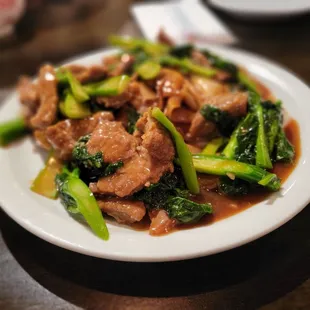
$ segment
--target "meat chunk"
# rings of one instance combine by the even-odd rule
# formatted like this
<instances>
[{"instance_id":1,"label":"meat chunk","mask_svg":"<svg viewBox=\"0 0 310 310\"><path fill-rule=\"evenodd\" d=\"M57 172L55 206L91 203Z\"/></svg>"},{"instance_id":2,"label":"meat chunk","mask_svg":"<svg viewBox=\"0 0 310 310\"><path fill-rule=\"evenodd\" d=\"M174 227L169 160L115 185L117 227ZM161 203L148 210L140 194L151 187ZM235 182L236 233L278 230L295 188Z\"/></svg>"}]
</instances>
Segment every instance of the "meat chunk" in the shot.
<instances>
[{"instance_id":1,"label":"meat chunk","mask_svg":"<svg viewBox=\"0 0 310 310\"><path fill-rule=\"evenodd\" d=\"M157 36L158 43L159 42L163 44L165 44L169 46L174 46L175 44L175 43L171 37L162 29L161 28Z\"/></svg>"},{"instance_id":2,"label":"meat chunk","mask_svg":"<svg viewBox=\"0 0 310 310\"><path fill-rule=\"evenodd\" d=\"M55 122L57 114L58 97L57 92L57 83L54 68L50 65L45 65L40 68L37 89L39 96L40 104L36 113L30 120L30 123L33 128L39 128L41 129L51 125Z\"/></svg>"},{"instance_id":3,"label":"meat chunk","mask_svg":"<svg viewBox=\"0 0 310 310\"><path fill-rule=\"evenodd\" d=\"M142 147L146 149L149 154L151 159L151 163L150 168L151 168L150 183L157 183L162 175L164 173L168 171L173 172L173 161L175 154L174 146L172 140L158 122L151 117L149 112L146 112L138 121L136 124L138 131L137 135L142 134Z\"/></svg>"},{"instance_id":4,"label":"meat chunk","mask_svg":"<svg viewBox=\"0 0 310 310\"><path fill-rule=\"evenodd\" d=\"M97 184L91 183L90 188L94 193L108 195L115 195L121 197L129 196L143 188L148 181L150 177L150 157L146 150L142 149L141 151L135 153L133 157L124 164L124 166L117 170L116 173L106 177L100 178Z\"/></svg>"},{"instance_id":5,"label":"meat chunk","mask_svg":"<svg viewBox=\"0 0 310 310\"><path fill-rule=\"evenodd\" d=\"M105 120L113 120L114 118L112 112L98 112L91 117L81 120L73 120L69 119L61 121L54 125L47 128L46 131L46 136L47 140L55 150L58 157L63 160L70 160L73 148L78 139L82 136L92 133L93 131L99 123Z\"/></svg>"},{"instance_id":6,"label":"meat chunk","mask_svg":"<svg viewBox=\"0 0 310 310\"><path fill-rule=\"evenodd\" d=\"M17 88L19 93L20 99L22 106L22 110L24 118L27 124L30 125L30 120L35 114L38 108L40 102L39 99L39 95L38 91L37 86L36 84L32 83L31 79L25 76L22 76L19 80Z\"/></svg>"},{"instance_id":7,"label":"meat chunk","mask_svg":"<svg viewBox=\"0 0 310 310\"><path fill-rule=\"evenodd\" d=\"M158 95L158 96L163 98L172 96L173 95L179 95L184 84L184 78L182 74L175 70L164 68L165 69L161 69L160 73L157 79L157 83L156 87Z\"/></svg>"},{"instance_id":8,"label":"meat chunk","mask_svg":"<svg viewBox=\"0 0 310 310\"><path fill-rule=\"evenodd\" d=\"M51 148L51 146L48 140L47 141L46 133L46 129L42 129L44 130L34 130L33 134L36 142L38 146L46 150L50 150Z\"/></svg>"},{"instance_id":9,"label":"meat chunk","mask_svg":"<svg viewBox=\"0 0 310 310\"><path fill-rule=\"evenodd\" d=\"M146 209L143 202L139 201L128 200L116 198L108 198L102 199L97 200L99 206L101 210L116 219L117 222L127 224L131 224L142 220L146 213Z\"/></svg>"},{"instance_id":10,"label":"meat chunk","mask_svg":"<svg viewBox=\"0 0 310 310\"><path fill-rule=\"evenodd\" d=\"M96 101L98 104L102 104L105 108L112 108L116 109L120 108L126 103L132 99L132 95L130 91L125 90L122 94L114 96L106 97L98 97L97 96Z\"/></svg>"},{"instance_id":11,"label":"meat chunk","mask_svg":"<svg viewBox=\"0 0 310 310\"><path fill-rule=\"evenodd\" d=\"M167 134L155 120L153 120L147 111L139 120L136 125L138 130L135 133L135 138L138 144L132 157L125 160L124 162L124 166L119 169L112 175L106 177L100 178L97 184L90 184L90 188L94 193L110 195L115 195L121 197L128 196L148 185L158 182L161 176L166 172L173 171L173 161L175 153L173 144L170 137Z\"/></svg>"},{"instance_id":12,"label":"meat chunk","mask_svg":"<svg viewBox=\"0 0 310 310\"><path fill-rule=\"evenodd\" d=\"M186 136L186 140L192 142L199 142L198 140L202 139L204 140L210 138L210 136L214 133L216 129L216 125L212 122L208 121L206 121L199 111L198 111L193 118L188 132Z\"/></svg>"},{"instance_id":13,"label":"meat chunk","mask_svg":"<svg viewBox=\"0 0 310 310\"><path fill-rule=\"evenodd\" d=\"M90 154L95 154L98 152L102 152L104 157L104 161L111 163L121 160L123 161L133 156L136 151L137 142L135 137L134 137L128 133L120 122L110 121L104 121L99 123L93 132L90 139L87 144L87 149Z\"/></svg>"},{"instance_id":14,"label":"meat chunk","mask_svg":"<svg viewBox=\"0 0 310 310\"><path fill-rule=\"evenodd\" d=\"M108 74L111 76L116 76L124 74L128 71L133 64L135 60L135 57L129 54L126 54L126 53L121 56L116 58L114 63L106 64L108 63L104 61L104 63L107 67L108 71Z\"/></svg>"},{"instance_id":15,"label":"meat chunk","mask_svg":"<svg viewBox=\"0 0 310 310\"><path fill-rule=\"evenodd\" d=\"M76 78L79 82L84 83L86 83L96 81L102 79L106 74L106 69L101 65L84 66L80 65L72 64L64 67L69 70Z\"/></svg>"},{"instance_id":16,"label":"meat chunk","mask_svg":"<svg viewBox=\"0 0 310 310\"><path fill-rule=\"evenodd\" d=\"M236 93L230 93L214 96L207 97L205 100L205 104L211 105L216 107L221 110L227 112L233 116L242 116L246 115L247 111L248 94L242 92L238 92Z\"/></svg>"},{"instance_id":17,"label":"meat chunk","mask_svg":"<svg viewBox=\"0 0 310 310\"><path fill-rule=\"evenodd\" d=\"M131 83L129 87L129 91L132 93L131 104L134 106L138 113L142 113L147 112L148 108L158 106L158 101L159 101L154 91L143 83L135 81Z\"/></svg>"},{"instance_id":18,"label":"meat chunk","mask_svg":"<svg viewBox=\"0 0 310 310\"><path fill-rule=\"evenodd\" d=\"M177 224L176 220L170 218L165 210L153 210L149 212L149 215L151 220L151 224L149 230L150 235L157 236L165 234L172 230L176 225Z\"/></svg>"}]
</instances>

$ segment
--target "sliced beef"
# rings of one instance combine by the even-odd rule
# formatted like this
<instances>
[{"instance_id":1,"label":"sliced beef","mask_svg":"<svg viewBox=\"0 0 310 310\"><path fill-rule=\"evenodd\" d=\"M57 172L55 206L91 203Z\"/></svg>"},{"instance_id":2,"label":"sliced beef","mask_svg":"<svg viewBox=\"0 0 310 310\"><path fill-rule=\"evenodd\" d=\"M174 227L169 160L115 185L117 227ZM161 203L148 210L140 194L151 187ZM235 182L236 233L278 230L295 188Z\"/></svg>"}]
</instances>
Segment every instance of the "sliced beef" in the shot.
<instances>
[{"instance_id":1,"label":"sliced beef","mask_svg":"<svg viewBox=\"0 0 310 310\"><path fill-rule=\"evenodd\" d=\"M130 83L129 90L132 94L131 103L134 106L138 113L143 113L147 111L150 107L154 107L159 105L159 101L154 91L143 83L135 81L134 81Z\"/></svg>"},{"instance_id":2,"label":"sliced beef","mask_svg":"<svg viewBox=\"0 0 310 310\"><path fill-rule=\"evenodd\" d=\"M129 196L143 188L148 181L150 177L150 157L145 149L140 149L142 150L136 152L132 158L126 162L125 162L124 166L117 170L116 173L106 177L100 178L97 183L90 183L90 188L95 194L114 195L121 197Z\"/></svg>"},{"instance_id":3,"label":"sliced beef","mask_svg":"<svg viewBox=\"0 0 310 310\"><path fill-rule=\"evenodd\" d=\"M95 154L102 151L105 162L113 163L121 160L123 161L127 159L132 157L136 151L137 142L135 137L134 137L127 132L122 124L123 123L112 121L104 121L99 123L93 132L90 139L87 144L87 149L90 154Z\"/></svg>"},{"instance_id":4,"label":"sliced beef","mask_svg":"<svg viewBox=\"0 0 310 310\"><path fill-rule=\"evenodd\" d=\"M199 65L206 66L206 67L210 67L210 64L208 60L204 54L198 50L194 49L192 52L191 57L193 61Z\"/></svg>"},{"instance_id":5,"label":"sliced beef","mask_svg":"<svg viewBox=\"0 0 310 310\"><path fill-rule=\"evenodd\" d=\"M46 137L48 141L51 145L60 159L65 160L70 160L73 148L78 139L82 136L92 133L93 131L99 123L105 120L113 120L114 118L112 112L97 112L92 116L88 118L81 120L73 120L69 119L61 121L54 125L47 128L46 131Z\"/></svg>"},{"instance_id":6,"label":"sliced beef","mask_svg":"<svg viewBox=\"0 0 310 310\"><path fill-rule=\"evenodd\" d=\"M196 94L196 90L193 86L189 81L185 80L184 83L183 87L181 91L181 95L185 104L187 105L187 107L194 111L196 111L199 109L200 105L199 100L200 102L200 99L198 95Z\"/></svg>"},{"instance_id":7,"label":"sliced beef","mask_svg":"<svg viewBox=\"0 0 310 310\"><path fill-rule=\"evenodd\" d=\"M143 202L139 201L129 200L117 198L107 198L103 199L98 199L97 201L99 206L101 210L116 219L117 222L127 224L131 224L142 220L146 213L146 209Z\"/></svg>"},{"instance_id":8,"label":"sliced beef","mask_svg":"<svg viewBox=\"0 0 310 310\"><path fill-rule=\"evenodd\" d=\"M148 185L158 182L161 176L166 172L173 171L173 161L175 153L173 144L171 139L160 125L156 121L152 119L147 111L139 120L136 125L138 130L135 133L134 138L137 144L135 151L131 157L124 160L124 166L117 170L115 174L102 178L95 184L90 184L90 188L93 192L98 194L113 195L121 197L128 196ZM118 142L114 140L114 146L119 149L124 148ZM132 154L132 149L126 154Z\"/></svg>"},{"instance_id":9,"label":"sliced beef","mask_svg":"<svg viewBox=\"0 0 310 310\"><path fill-rule=\"evenodd\" d=\"M79 81L82 83L86 83L100 80L101 79L106 75L106 69L101 65L84 66L80 65L72 64L64 67L69 70L77 79Z\"/></svg>"},{"instance_id":10,"label":"sliced beef","mask_svg":"<svg viewBox=\"0 0 310 310\"><path fill-rule=\"evenodd\" d=\"M192 142L200 142L197 140L204 139L208 139L214 133L216 129L216 125L212 122L204 120L206 119L201 115L200 111L198 111L193 118L188 132L186 136L186 140Z\"/></svg>"},{"instance_id":11,"label":"sliced beef","mask_svg":"<svg viewBox=\"0 0 310 310\"><path fill-rule=\"evenodd\" d=\"M36 143L38 146L46 150L50 150L51 148L51 146L48 140L47 141L46 133L46 129L40 130L34 130L33 133Z\"/></svg>"},{"instance_id":12,"label":"sliced beef","mask_svg":"<svg viewBox=\"0 0 310 310\"><path fill-rule=\"evenodd\" d=\"M247 111L248 94L241 92L237 92L235 93L229 93L215 96L211 96L206 98L204 103L210 105L214 106L223 111L227 112L233 116L242 116L246 115Z\"/></svg>"},{"instance_id":13,"label":"sliced beef","mask_svg":"<svg viewBox=\"0 0 310 310\"><path fill-rule=\"evenodd\" d=\"M150 155L151 159L150 168L151 169L150 180L149 178L150 183L157 183L162 175L164 173L168 171L173 172L173 160L175 155L175 151L173 143L170 137L158 122L151 117L149 112L146 112L138 121L136 124L137 131L138 129L137 135L142 134L142 142L141 146L147 150Z\"/></svg>"},{"instance_id":14,"label":"sliced beef","mask_svg":"<svg viewBox=\"0 0 310 310\"><path fill-rule=\"evenodd\" d=\"M22 76L19 80L17 88L19 93L20 99L22 106L22 112L25 120L28 125L30 125L30 120L35 114L39 106L40 101L39 98L38 88L36 84L32 83L31 79L25 76Z\"/></svg>"},{"instance_id":15,"label":"sliced beef","mask_svg":"<svg viewBox=\"0 0 310 310\"><path fill-rule=\"evenodd\" d=\"M132 93L127 90L125 90L122 94L114 96L106 97L97 97L96 100L97 103L102 105L106 108L110 108L117 109L122 107L123 106L132 99Z\"/></svg>"},{"instance_id":16,"label":"sliced beef","mask_svg":"<svg viewBox=\"0 0 310 310\"><path fill-rule=\"evenodd\" d=\"M39 96L40 103L37 111L35 115L30 119L30 123L33 128L37 128L41 129L51 125L56 121L57 113L58 98L57 91L57 82L54 69L51 65L45 65L40 68L37 89Z\"/></svg>"},{"instance_id":17,"label":"sliced beef","mask_svg":"<svg viewBox=\"0 0 310 310\"><path fill-rule=\"evenodd\" d=\"M121 56L119 61L111 71L109 71L109 75L112 76L116 76L124 74L131 68L135 61L135 57L129 54L126 54L126 53Z\"/></svg>"},{"instance_id":18,"label":"sliced beef","mask_svg":"<svg viewBox=\"0 0 310 310\"><path fill-rule=\"evenodd\" d=\"M165 210L150 210L149 214L151 221L150 227L149 230L150 235L157 236L159 236L167 233L173 229L176 225L177 224L176 220L170 218Z\"/></svg>"}]
</instances>

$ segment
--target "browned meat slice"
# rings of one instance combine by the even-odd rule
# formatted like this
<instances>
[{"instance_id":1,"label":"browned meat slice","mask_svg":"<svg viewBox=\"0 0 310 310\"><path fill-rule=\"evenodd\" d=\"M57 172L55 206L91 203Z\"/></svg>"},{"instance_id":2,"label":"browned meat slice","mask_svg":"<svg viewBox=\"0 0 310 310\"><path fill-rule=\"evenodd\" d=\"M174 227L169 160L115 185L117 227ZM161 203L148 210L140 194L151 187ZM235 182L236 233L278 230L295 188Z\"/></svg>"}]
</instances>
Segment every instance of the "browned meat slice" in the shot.
<instances>
[{"instance_id":1,"label":"browned meat slice","mask_svg":"<svg viewBox=\"0 0 310 310\"><path fill-rule=\"evenodd\" d=\"M151 183L157 183L162 175L167 171L173 172L173 160L175 155L175 151L173 143L170 137L157 121L155 121L150 115L147 111L138 121L135 125L142 135L142 146L147 150L150 155L151 159L151 173L149 181Z\"/></svg>"},{"instance_id":2,"label":"browned meat slice","mask_svg":"<svg viewBox=\"0 0 310 310\"><path fill-rule=\"evenodd\" d=\"M128 69L132 66L135 60L134 56L127 54L123 54L120 58L120 60L116 65L114 69L109 72L109 75L114 76L125 74Z\"/></svg>"},{"instance_id":3,"label":"browned meat slice","mask_svg":"<svg viewBox=\"0 0 310 310\"><path fill-rule=\"evenodd\" d=\"M199 65L206 66L206 67L210 67L210 64L208 60L204 54L198 50L194 49L192 52L191 57L193 61Z\"/></svg>"},{"instance_id":4,"label":"browned meat slice","mask_svg":"<svg viewBox=\"0 0 310 310\"><path fill-rule=\"evenodd\" d=\"M163 44L165 44L169 46L174 46L175 44L175 43L171 37L161 28L157 36L157 41Z\"/></svg>"},{"instance_id":5,"label":"browned meat slice","mask_svg":"<svg viewBox=\"0 0 310 310\"><path fill-rule=\"evenodd\" d=\"M35 115L31 118L30 123L32 127L41 129L51 125L56 121L58 100L57 89L57 83L54 68L50 65L45 65L40 68L37 88L38 94L39 92L40 103L39 107Z\"/></svg>"},{"instance_id":6,"label":"browned meat slice","mask_svg":"<svg viewBox=\"0 0 310 310\"><path fill-rule=\"evenodd\" d=\"M184 124L190 124L192 121L195 115L195 112L186 108L180 107L182 108L178 108L173 111L171 116L170 119L173 123Z\"/></svg>"},{"instance_id":7,"label":"browned meat slice","mask_svg":"<svg viewBox=\"0 0 310 310\"><path fill-rule=\"evenodd\" d=\"M165 69L161 69L160 73L157 79L157 83L156 87L157 91L159 97L163 98L168 97L175 95L179 95L184 84L184 78L182 74L175 70L164 68Z\"/></svg>"},{"instance_id":8,"label":"browned meat slice","mask_svg":"<svg viewBox=\"0 0 310 310\"><path fill-rule=\"evenodd\" d=\"M215 96L211 96L205 99L205 104L211 105L216 107L222 110L227 112L233 116L242 116L246 115L247 111L247 106L248 96L246 93L238 92L236 93L229 93Z\"/></svg>"},{"instance_id":9,"label":"browned meat slice","mask_svg":"<svg viewBox=\"0 0 310 310\"><path fill-rule=\"evenodd\" d=\"M115 174L102 178L95 184L90 184L90 188L94 193L110 195L115 195L121 197L128 196L148 185L158 182L161 176L166 172L173 171L173 161L175 153L173 144L170 137L167 134L156 121L152 119L147 111L137 123L137 130L135 133L135 139L141 144L136 147L135 152L131 158L124 161L124 166L117 170ZM117 142L114 143L118 146Z\"/></svg>"},{"instance_id":10,"label":"browned meat slice","mask_svg":"<svg viewBox=\"0 0 310 310\"><path fill-rule=\"evenodd\" d=\"M84 66L80 65L72 64L64 67L69 70L77 79L79 81L82 83L86 83L96 81L102 79L106 74L106 69L101 65Z\"/></svg>"},{"instance_id":11,"label":"browned meat slice","mask_svg":"<svg viewBox=\"0 0 310 310\"><path fill-rule=\"evenodd\" d=\"M97 200L99 206L102 211L115 218L117 222L127 224L131 224L142 220L146 213L146 209L142 201L138 201L128 200L116 198L108 198L102 199Z\"/></svg>"},{"instance_id":12,"label":"browned meat slice","mask_svg":"<svg viewBox=\"0 0 310 310\"><path fill-rule=\"evenodd\" d=\"M125 103L129 102L132 98L132 94L130 91L126 90L121 94L116 96L106 97L97 97L96 100L97 103L100 104L104 105L105 108L113 108L117 109L122 107Z\"/></svg>"},{"instance_id":13,"label":"browned meat slice","mask_svg":"<svg viewBox=\"0 0 310 310\"><path fill-rule=\"evenodd\" d=\"M201 114L200 112L197 112L193 118L188 132L186 136L186 140L192 142L196 141L200 139L207 139L215 132L216 128L215 124L213 122L207 121L205 119Z\"/></svg>"},{"instance_id":14,"label":"browned meat slice","mask_svg":"<svg viewBox=\"0 0 310 310\"><path fill-rule=\"evenodd\" d=\"M129 91L132 93L131 104L134 106L138 113L143 113L148 110L149 107L153 107L158 106L159 101L154 91L143 83L135 81L131 83L129 87Z\"/></svg>"},{"instance_id":15,"label":"browned meat slice","mask_svg":"<svg viewBox=\"0 0 310 310\"><path fill-rule=\"evenodd\" d=\"M203 149L195 145L189 144L187 144L187 145L189 149L192 154L197 154L201 152L202 150Z\"/></svg>"},{"instance_id":16,"label":"browned meat slice","mask_svg":"<svg viewBox=\"0 0 310 310\"><path fill-rule=\"evenodd\" d=\"M177 224L176 220L170 218L165 210L153 210L149 212L149 215L151 220L151 224L149 230L150 235L157 236L165 234L172 230L176 225Z\"/></svg>"},{"instance_id":17,"label":"browned meat slice","mask_svg":"<svg viewBox=\"0 0 310 310\"><path fill-rule=\"evenodd\" d=\"M47 128L46 131L46 137L48 141L55 150L57 155L60 159L67 160L71 158L72 151L76 142L80 137L91 133L99 123L105 120L113 120L114 118L112 112L98 112L91 117L81 120L73 120L69 119L61 121L54 125Z\"/></svg>"},{"instance_id":18,"label":"browned meat slice","mask_svg":"<svg viewBox=\"0 0 310 310\"><path fill-rule=\"evenodd\" d=\"M33 134L37 145L46 150L50 150L51 148L51 146L46 137L46 131L45 129L43 130L34 130Z\"/></svg>"},{"instance_id":19,"label":"browned meat slice","mask_svg":"<svg viewBox=\"0 0 310 310\"><path fill-rule=\"evenodd\" d=\"M184 102L191 110L196 111L199 109L200 105L200 99L198 95L196 94L196 90L192 84L189 81L185 80L184 83L181 93L181 97L182 96Z\"/></svg>"},{"instance_id":20,"label":"browned meat slice","mask_svg":"<svg viewBox=\"0 0 310 310\"><path fill-rule=\"evenodd\" d=\"M148 181L150 177L150 157L146 150L143 149L137 153L112 175L106 177L100 178L97 184L91 183L90 186L91 191L98 194L113 195L123 197L131 195L135 192L143 188Z\"/></svg>"},{"instance_id":21,"label":"browned meat slice","mask_svg":"<svg viewBox=\"0 0 310 310\"><path fill-rule=\"evenodd\" d=\"M99 123L93 132L90 139L87 144L87 149L90 154L95 154L98 152L103 152L104 161L111 163L121 160L123 161L133 156L136 151L137 142L135 137L134 137L128 133L120 122L110 121L104 121Z\"/></svg>"},{"instance_id":22,"label":"browned meat slice","mask_svg":"<svg viewBox=\"0 0 310 310\"><path fill-rule=\"evenodd\" d=\"M36 84L32 83L31 79L25 76L22 76L19 80L17 88L19 93L20 99L22 105L22 109L23 115L27 123L29 124L30 119L34 116L36 112L40 102L39 100L39 96L37 86Z\"/></svg>"}]
</instances>

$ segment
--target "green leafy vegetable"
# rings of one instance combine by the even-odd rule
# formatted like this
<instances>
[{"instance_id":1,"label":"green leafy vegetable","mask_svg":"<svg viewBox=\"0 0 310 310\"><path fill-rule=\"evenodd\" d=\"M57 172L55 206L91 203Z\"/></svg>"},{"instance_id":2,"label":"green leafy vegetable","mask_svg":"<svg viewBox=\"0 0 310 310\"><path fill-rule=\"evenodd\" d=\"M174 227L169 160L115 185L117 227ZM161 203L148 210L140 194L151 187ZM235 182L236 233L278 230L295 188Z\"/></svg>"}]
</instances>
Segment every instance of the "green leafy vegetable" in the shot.
<instances>
[{"instance_id":1,"label":"green leafy vegetable","mask_svg":"<svg viewBox=\"0 0 310 310\"><path fill-rule=\"evenodd\" d=\"M214 122L217 126L221 134L228 137L230 136L232 132L238 124L238 123L240 119L232 116L227 112L219 109L218 108L211 105L206 104L201 108L200 112L204 117L206 120Z\"/></svg>"},{"instance_id":2,"label":"green leafy vegetable","mask_svg":"<svg viewBox=\"0 0 310 310\"><path fill-rule=\"evenodd\" d=\"M21 117L15 119L4 122L0 124L0 146L4 146L23 136L27 133L27 128L24 119Z\"/></svg>"},{"instance_id":3,"label":"green leafy vegetable","mask_svg":"<svg viewBox=\"0 0 310 310\"><path fill-rule=\"evenodd\" d=\"M279 189L281 185L280 180L276 175L269 172L257 166L235 161L236 160L225 159L227 158L216 156L211 156L202 154L193 155L193 163L196 171L209 174L214 175L226 176L228 174L249 182L256 183L262 185L271 190L275 191Z\"/></svg>"},{"instance_id":4,"label":"green leafy vegetable","mask_svg":"<svg viewBox=\"0 0 310 310\"><path fill-rule=\"evenodd\" d=\"M205 55L212 66L219 69L227 72L231 74L232 76L233 77L237 77L236 76L238 72L238 67L234 64L228 61L223 59L217 55L214 54L206 50L202 50L202 53Z\"/></svg>"},{"instance_id":5,"label":"green leafy vegetable","mask_svg":"<svg viewBox=\"0 0 310 310\"><path fill-rule=\"evenodd\" d=\"M177 152L185 181L188 188L193 194L199 193L199 185L196 172L193 166L193 162L191 156L191 154L182 136L177 130L173 124L164 114L159 108L152 108L152 116L168 130L173 138L175 142Z\"/></svg>"},{"instance_id":6,"label":"green leafy vegetable","mask_svg":"<svg viewBox=\"0 0 310 310\"><path fill-rule=\"evenodd\" d=\"M169 54L172 56L179 58L186 58L184 57L190 58L193 50L194 50L194 46L191 44L183 44L185 45L180 45L171 47Z\"/></svg>"},{"instance_id":7,"label":"green leafy vegetable","mask_svg":"<svg viewBox=\"0 0 310 310\"><path fill-rule=\"evenodd\" d=\"M294 158L295 154L295 152L294 148L288 140L283 129L281 127L278 132L277 138L276 141L276 161L292 162Z\"/></svg>"},{"instance_id":8,"label":"green leafy vegetable","mask_svg":"<svg viewBox=\"0 0 310 310\"><path fill-rule=\"evenodd\" d=\"M133 108L129 107L127 110L128 119L127 130L132 135L136 128L136 123L140 116L140 114Z\"/></svg>"},{"instance_id":9,"label":"green leafy vegetable","mask_svg":"<svg viewBox=\"0 0 310 310\"><path fill-rule=\"evenodd\" d=\"M237 74L237 76L238 82L248 90L253 92L258 93L257 87L255 81L250 78L250 77L245 71L239 70Z\"/></svg>"},{"instance_id":10,"label":"green leafy vegetable","mask_svg":"<svg viewBox=\"0 0 310 310\"><path fill-rule=\"evenodd\" d=\"M104 240L109 240L109 233L101 212L99 208L96 200L93 194L88 187L79 177L79 169L77 168L71 172L65 167L60 174L56 175L55 181L57 188L62 204L66 207L68 211L74 214L81 214L89 225L93 231L96 235Z\"/></svg>"},{"instance_id":11,"label":"green leafy vegetable","mask_svg":"<svg viewBox=\"0 0 310 310\"><path fill-rule=\"evenodd\" d=\"M102 152L98 152L94 154L89 154L87 147L87 143L90 139L90 135L87 135L80 138L77 143L76 143L72 153L72 159L75 165L80 168L83 179L95 181L100 177L107 176L116 172L116 170L123 166L123 162L119 161L114 163L105 163Z\"/></svg>"},{"instance_id":12,"label":"green leafy vegetable","mask_svg":"<svg viewBox=\"0 0 310 310\"><path fill-rule=\"evenodd\" d=\"M168 213L169 217L177 220L182 223L191 223L199 221L201 217L207 214L212 214L212 208L211 204L207 203L208 204L202 204L196 203L192 201L182 197L173 197L169 199L166 204L165 208Z\"/></svg>"},{"instance_id":13,"label":"green leafy vegetable","mask_svg":"<svg viewBox=\"0 0 310 310\"><path fill-rule=\"evenodd\" d=\"M219 186L219 190L226 195L233 196L241 196L246 195L249 193L250 189L250 183L241 179L237 178L233 180L226 176L221 176L220 179Z\"/></svg>"}]
</instances>

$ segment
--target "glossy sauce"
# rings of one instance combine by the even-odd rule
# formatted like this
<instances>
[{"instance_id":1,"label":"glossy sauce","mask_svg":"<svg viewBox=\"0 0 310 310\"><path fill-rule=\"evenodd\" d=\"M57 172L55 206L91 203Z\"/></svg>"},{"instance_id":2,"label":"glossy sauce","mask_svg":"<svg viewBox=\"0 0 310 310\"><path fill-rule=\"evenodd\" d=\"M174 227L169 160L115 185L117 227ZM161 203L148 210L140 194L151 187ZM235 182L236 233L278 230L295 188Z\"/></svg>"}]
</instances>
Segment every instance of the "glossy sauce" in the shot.
<instances>
[{"instance_id":1,"label":"glossy sauce","mask_svg":"<svg viewBox=\"0 0 310 310\"><path fill-rule=\"evenodd\" d=\"M210 202L213 207L213 214L205 217L198 222L198 223L186 225L179 225L173 230L187 229L195 227L207 225L226 218L242 211L268 198L272 193L263 189L259 192L251 193L245 196L236 198L225 196L211 189L215 183L217 177L208 175L200 174L199 176L199 180L201 187L201 193L192 200L202 203ZM295 148L295 158L292 164L282 163L276 163L272 171L281 179L282 185L297 165L301 153L300 136L299 125L293 118L286 126L284 129L287 137ZM150 223L150 221L147 216L140 222L133 224L133 228L137 230L148 230Z\"/></svg>"}]
</instances>

